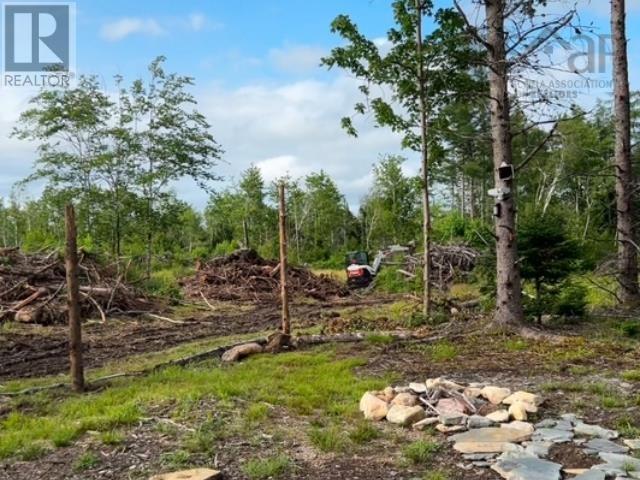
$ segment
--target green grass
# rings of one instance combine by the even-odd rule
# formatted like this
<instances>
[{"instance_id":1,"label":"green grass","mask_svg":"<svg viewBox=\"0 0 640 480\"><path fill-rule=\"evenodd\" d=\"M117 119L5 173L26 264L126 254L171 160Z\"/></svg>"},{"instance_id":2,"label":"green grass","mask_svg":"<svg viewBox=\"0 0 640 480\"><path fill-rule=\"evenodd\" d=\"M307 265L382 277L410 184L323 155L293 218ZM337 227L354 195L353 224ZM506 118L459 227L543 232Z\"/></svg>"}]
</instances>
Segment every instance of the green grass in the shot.
<instances>
[{"instance_id":1,"label":"green grass","mask_svg":"<svg viewBox=\"0 0 640 480\"><path fill-rule=\"evenodd\" d=\"M111 446L120 444L124 442L125 438L122 433L115 430L111 430L109 431L101 432L99 436L100 441L105 445L109 445Z\"/></svg>"},{"instance_id":2,"label":"green grass","mask_svg":"<svg viewBox=\"0 0 640 480\"><path fill-rule=\"evenodd\" d=\"M278 478L287 473L293 467L293 463L286 455L278 455L263 459L258 459L260 458L250 460L243 466L242 471L252 480L262 480Z\"/></svg>"},{"instance_id":3,"label":"green grass","mask_svg":"<svg viewBox=\"0 0 640 480\"><path fill-rule=\"evenodd\" d=\"M373 345L388 345L394 342L394 338L392 336L388 335L371 333L366 336L365 339L366 342Z\"/></svg>"},{"instance_id":4,"label":"green grass","mask_svg":"<svg viewBox=\"0 0 640 480\"><path fill-rule=\"evenodd\" d=\"M429 472L425 474L422 478L422 480L449 480L449 478L448 474L442 471L438 470L438 471Z\"/></svg>"},{"instance_id":5,"label":"green grass","mask_svg":"<svg viewBox=\"0 0 640 480\"><path fill-rule=\"evenodd\" d=\"M206 420L199 424L198 428L184 437L182 444L184 450L190 453L211 453L215 445L215 442L223 438L225 434L225 423L219 418L210 416Z\"/></svg>"},{"instance_id":6,"label":"green grass","mask_svg":"<svg viewBox=\"0 0 640 480\"><path fill-rule=\"evenodd\" d=\"M258 423L265 420L269 417L270 410L269 406L263 403L256 403L258 404L253 404L248 407L244 414L245 419L250 423Z\"/></svg>"},{"instance_id":7,"label":"green grass","mask_svg":"<svg viewBox=\"0 0 640 480\"><path fill-rule=\"evenodd\" d=\"M316 448L323 452L341 452L346 449L348 441L344 434L342 429L336 426L330 427L312 427L308 433L309 439Z\"/></svg>"},{"instance_id":8,"label":"green grass","mask_svg":"<svg viewBox=\"0 0 640 480\"><path fill-rule=\"evenodd\" d=\"M8 458L37 442L68 444L88 431L107 432L122 426L133 425L141 419L148 407L173 403L197 409L197 400L210 397L231 403L237 397L252 403L264 402L289 409L297 414L308 415L319 412L328 417L342 418L346 415L356 416L358 401L363 391L382 389L391 379L369 379L354 375L354 368L366 364L364 359L353 358L336 360L334 351L325 348L304 352L292 352L275 356L269 355L257 356L237 365L221 368L217 362L211 361L189 367L168 367L146 377L119 379L109 388L100 392L78 396L74 395L58 398L51 394L49 402L43 404L35 411L15 411L0 421L0 458Z\"/></svg>"},{"instance_id":9,"label":"green grass","mask_svg":"<svg viewBox=\"0 0 640 480\"><path fill-rule=\"evenodd\" d=\"M182 450L178 450L176 451L170 452L162 454L160 459L162 464L168 469L173 470L181 469L185 468L191 464L191 455L189 452Z\"/></svg>"},{"instance_id":10,"label":"green grass","mask_svg":"<svg viewBox=\"0 0 640 480\"><path fill-rule=\"evenodd\" d=\"M623 437L628 438L636 438L640 437L640 427L630 415L626 415L619 418L616 423L615 427Z\"/></svg>"},{"instance_id":11,"label":"green grass","mask_svg":"<svg viewBox=\"0 0 640 480\"><path fill-rule=\"evenodd\" d=\"M371 442L371 441L380 437L380 433L378 429L370 422L366 421L360 421L355 428L350 431L348 436L351 441L356 444L365 444Z\"/></svg>"},{"instance_id":12,"label":"green grass","mask_svg":"<svg viewBox=\"0 0 640 480\"><path fill-rule=\"evenodd\" d=\"M507 338L504 342L504 350L512 352L517 352L526 350L529 348L529 344L526 340L518 338Z\"/></svg>"},{"instance_id":13,"label":"green grass","mask_svg":"<svg viewBox=\"0 0 640 480\"><path fill-rule=\"evenodd\" d=\"M454 359L458 356L458 350L456 346L448 342L444 341L430 346L427 349L429 353L432 360L436 362L442 362Z\"/></svg>"},{"instance_id":14,"label":"green grass","mask_svg":"<svg viewBox=\"0 0 640 480\"><path fill-rule=\"evenodd\" d=\"M100 459L95 453L91 452L85 452L75 461L73 466L74 470L79 471L83 471L91 469L97 467L100 463Z\"/></svg>"},{"instance_id":15,"label":"green grass","mask_svg":"<svg viewBox=\"0 0 640 480\"><path fill-rule=\"evenodd\" d=\"M441 449L441 445L437 442L424 440L419 440L407 445L403 450L403 455L406 460L415 465L428 465L432 460L435 454Z\"/></svg>"},{"instance_id":16,"label":"green grass","mask_svg":"<svg viewBox=\"0 0 640 480\"><path fill-rule=\"evenodd\" d=\"M631 370L623 372L621 376L624 380L629 381L635 381L640 382L640 369L635 369L637 370Z\"/></svg>"}]
</instances>

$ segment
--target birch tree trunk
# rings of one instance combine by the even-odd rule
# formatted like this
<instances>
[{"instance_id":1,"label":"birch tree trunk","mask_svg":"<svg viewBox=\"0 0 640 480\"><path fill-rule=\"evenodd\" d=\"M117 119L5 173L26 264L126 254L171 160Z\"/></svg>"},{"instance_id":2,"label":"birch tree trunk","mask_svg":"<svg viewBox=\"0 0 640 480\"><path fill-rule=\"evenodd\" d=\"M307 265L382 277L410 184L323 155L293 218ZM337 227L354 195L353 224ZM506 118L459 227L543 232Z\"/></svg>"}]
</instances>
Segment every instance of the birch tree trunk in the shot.
<instances>
[{"instance_id":1,"label":"birch tree trunk","mask_svg":"<svg viewBox=\"0 0 640 480\"><path fill-rule=\"evenodd\" d=\"M631 160L631 142L630 101L628 71L627 44L625 22L625 0L611 0L611 25L613 48L613 68L615 123L615 158L617 229L619 298L622 304L629 307L638 304L639 300L637 254L634 235L632 194L634 186L634 181Z\"/></svg>"},{"instance_id":2,"label":"birch tree trunk","mask_svg":"<svg viewBox=\"0 0 640 480\"><path fill-rule=\"evenodd\" d=\"M430 276L431 224L429 190L429 162L427 137L428 133L427 96L427 90L424 65L424 61L422 53L422 19L423 9L422 0L415 0L417 20L416 37L416 51L418 59L418 69L417 76L419 92L420 116L421 149L422 191L423 215L423 247L424 251L423 258L423 280L424 284L423 295L423 312L425 316L429 316L431 312L431 293Z\"/></svg>"},{"instance_id":3,"label":"birch tree trunk","mask_svg":"<svg viewBox=\"0 0 640 480\"><path fill-rule=\"evenodd\" d=\"M513 179L501 181L497 169L502 165L512 165L512 143L510 127L510 109L508 93L508 70L505 46L505 0L485 0L485 7L488 30L487 41L489 45L488 52L489 81L490 85L490 116L494 169L495 188L509 189L511 193L501 200L496 200L499 211L496 221L497 288L496 311L494 321L500 325L517 325L523 321L521 282L519 270L516 237L516 226L515 183Z\"/></svg>"}]
</instances>

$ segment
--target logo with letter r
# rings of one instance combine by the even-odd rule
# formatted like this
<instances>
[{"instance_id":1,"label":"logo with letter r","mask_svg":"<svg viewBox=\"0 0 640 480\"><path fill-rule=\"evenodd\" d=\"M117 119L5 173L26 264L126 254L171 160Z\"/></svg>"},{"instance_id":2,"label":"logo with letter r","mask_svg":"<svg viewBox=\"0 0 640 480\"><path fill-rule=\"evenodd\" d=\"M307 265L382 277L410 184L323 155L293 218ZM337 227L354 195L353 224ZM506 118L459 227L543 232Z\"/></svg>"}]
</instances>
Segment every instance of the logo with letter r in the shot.
<instances>
[{"instance_id":1,"label":"logo with letter r","mask_svg":"<svg viewBox=\"0 0 640 480\"><path fill-rule=\"evenodd\" d=\"M71 67L71 8L72 4L50 3L39 4L31 3L4 3L3 7L4 47L4 72L15 72L69 71Z\"/></svg>"}]
</instances>

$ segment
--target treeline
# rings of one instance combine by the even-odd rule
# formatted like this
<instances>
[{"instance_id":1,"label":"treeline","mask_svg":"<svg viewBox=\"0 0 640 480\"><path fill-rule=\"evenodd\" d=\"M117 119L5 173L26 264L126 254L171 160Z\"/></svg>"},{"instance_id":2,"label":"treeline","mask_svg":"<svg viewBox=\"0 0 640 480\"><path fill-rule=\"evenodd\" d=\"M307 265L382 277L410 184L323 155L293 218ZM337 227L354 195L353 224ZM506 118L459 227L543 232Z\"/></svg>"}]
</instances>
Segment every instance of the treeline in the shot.
<instances>
[{"instance_id":1,"label":"treeline","mask_svg":"<svg viewBox=\"0 0 640 480\"><path fill-rule=\"evenodd\" d=\"M55 165L57 157L47 147L34 177L50 180L40 199L19 202L17 198L5 200L0 207L0 240L3 246L19 245L30 250L59 246L63 239L63 205L70 200L77 203L82 246L112 256L146 259L151 229L151 250L157 266L191 262L197 258L223 254L241 246L253 247L266 256L276 256L278 238L275 184L266 184L259 169L253 165L243 172L236 183L212 193L205 209L201 212L177 198L166 184L150 198L146 188L146 168L132 175L133 166L126 157L94 159L90 150L82 160L66 156ZM404 157L384 156L372 166L373 181L357 212L352 212L334 180L323 170L298 179L287 178L287 205L291 257L297 262L339 266L346 251L360 248L371 251L393 243L419 242L421 227L420 179L403 172ZM615 223L614 178L610 168L613 151L613 121L610 104L603 102L590 114L576 108L561 121L553 138L527 163L527 175L521 175L517 193L523 216L559 210L572 240L578 241L590 266L615 251ZM470 113L467 107L455 106L447 118L452 131L469 133L441 138L433 168L436 179L434 221L434 237L437 242L465 241L481 246L490 245L493 200L486 195L493 176L488 126L480 111ZM537 127L515 141L515 164L521 165L529 151L548 133ZM77 89L91 88L86 93L66 92L74 98L97 94L94 83L81 83ZM73 170L83 164L87 174L81 185ZM205 178L192 171L195 180L210 180L212 169ZM640 116L637 100L633 115ZM37 117L30 109L29 118Z\"/></svg>"}]
</instances>

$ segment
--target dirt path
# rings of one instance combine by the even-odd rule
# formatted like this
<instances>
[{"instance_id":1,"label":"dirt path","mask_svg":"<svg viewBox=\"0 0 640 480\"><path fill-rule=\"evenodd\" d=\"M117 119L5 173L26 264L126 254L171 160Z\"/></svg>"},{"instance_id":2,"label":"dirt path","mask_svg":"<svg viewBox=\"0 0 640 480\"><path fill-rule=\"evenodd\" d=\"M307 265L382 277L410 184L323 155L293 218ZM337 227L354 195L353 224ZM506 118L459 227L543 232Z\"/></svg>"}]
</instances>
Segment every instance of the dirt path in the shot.
<instances>
[{"instance_id":1,"label":"dirt path","mask_svg":"<svg viewBox=\"0 0 640 480\"><path fill-rule=\"evenodd\" d=\"M238 304L238 313L214 314L204 313L187 319L188 324L179 324L148 318L110 320L107 324L86 324L83 332L85 347L85 365L89 368L99 367L111 361L143 353L162 351L177 345L195 340L264 331L278 328L280 321L279 305L271 304L252 305ZM67 327L62 325L43 327L28 325L15 325L15 331L0 334L0 381L57 374L67 372L68 362ZM320 324L324 318L328 318L334 310L348 307L365 308L374 304L391 302L389 297L373 299L337 299L331 302L292 305L292 317L297 328L306 328Z\"/></svg>"}]
</instances>

